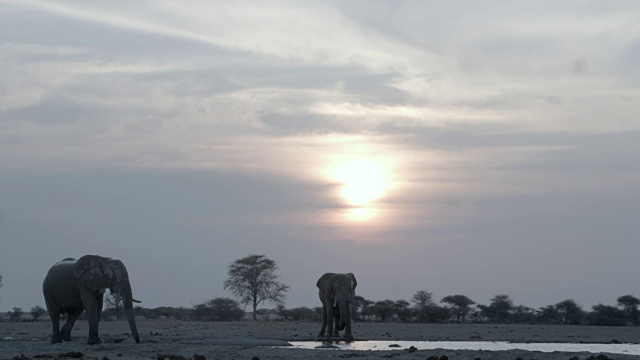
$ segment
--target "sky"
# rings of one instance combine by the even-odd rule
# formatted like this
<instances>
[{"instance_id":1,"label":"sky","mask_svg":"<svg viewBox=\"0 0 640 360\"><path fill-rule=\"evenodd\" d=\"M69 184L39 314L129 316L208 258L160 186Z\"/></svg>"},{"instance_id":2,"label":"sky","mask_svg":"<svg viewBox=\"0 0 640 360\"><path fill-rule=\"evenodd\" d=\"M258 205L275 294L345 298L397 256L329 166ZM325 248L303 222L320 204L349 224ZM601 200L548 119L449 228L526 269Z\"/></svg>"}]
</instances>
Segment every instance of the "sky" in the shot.
<instances>
[{"instance_id":1,"label":"sky","mask_svg":"<svg viewBox=\"0 0 640 360\"><path fill-rule=\"evenodd\" d=\"M0 290L0 311L44 304L40 285L50 266L66 257L97 254L122 260L128 268L134 295L146 307L191 306L216 297L231 297L223 287L229 263L250 254L263 254L277 262L280 279L290 286L285 306L320 306L315 282L324 272L353 272L358 280L357 294L371 300L408 299L418 290L431 291L436 301L447 295L463 294L484 305L496 294L509 294L516 303L536 308L573 298L587 310L597 303L614 304L621 294L640 296L638 264L640 221L640 2L622 1L259 1L70 1L0 0L0 270L4 285Z\"/></svg>"}]
</instances>

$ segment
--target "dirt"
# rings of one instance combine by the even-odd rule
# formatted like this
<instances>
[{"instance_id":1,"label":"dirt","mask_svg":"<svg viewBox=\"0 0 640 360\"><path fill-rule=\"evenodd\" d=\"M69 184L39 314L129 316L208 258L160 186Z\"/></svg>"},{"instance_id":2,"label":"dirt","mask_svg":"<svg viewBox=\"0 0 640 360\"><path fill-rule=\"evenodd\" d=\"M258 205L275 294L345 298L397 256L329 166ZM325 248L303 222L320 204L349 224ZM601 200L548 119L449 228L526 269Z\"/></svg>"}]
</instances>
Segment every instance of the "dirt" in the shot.
<instances>
[{"instance_id":1,"label":"dirt","mask_svg":"<svg viewBox=\"0 0 640 360\"><path fill-rule=\"evenodd\" d=\"M354 351L318 349L309 350L286 348L288 341L315 341L320 324L304 322L198 322L167 320L148 320L137 322L142 343L136 344L128 333L127 322L104 322L99 325L103 344L87 345L88 323L79 320L72 333L72 341L59 344L50 344L50 322L26 322L18 323L0 322L0 359L62 359L79 358L105 360L138 359L176 360L189 359L201 360L210 359L314 359L335 358L382 359L386 358L403 359L479 359L483 360L522 359L580 359L596 358L599 354L587 353L547 353L516 350L502 351L472 351L396 349L385 351ZM563 342L582 343L640 343L640 330L632 327L557 326L545 325L442 324L363 323L353 323L355 340L434 341L440 340L461 341ZM627 355L602 354L599 359L636 359L640 357Z\"/></svg>"}]
</instances>

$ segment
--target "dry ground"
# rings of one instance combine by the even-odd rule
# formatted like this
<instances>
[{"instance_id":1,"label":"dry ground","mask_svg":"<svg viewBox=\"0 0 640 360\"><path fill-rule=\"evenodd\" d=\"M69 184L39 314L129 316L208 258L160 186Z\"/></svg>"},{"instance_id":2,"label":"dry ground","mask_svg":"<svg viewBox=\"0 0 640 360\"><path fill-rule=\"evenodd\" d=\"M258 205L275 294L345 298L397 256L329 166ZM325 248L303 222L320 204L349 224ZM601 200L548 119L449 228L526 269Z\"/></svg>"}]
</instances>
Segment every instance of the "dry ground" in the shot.
<instances>
[{"instance_id":1,"label":"dry ground","mask_svg":"<svg viewBox=\"0 0 640 360\"><path fill-rule=\"evenodd\" d=\"M74 352L81 353L85 358L118 360L123 359L156 359L160 356L174 355L191 358L196 354L204 356L208 359L295 359L342 358L377 359L389 358L408 359L425 359L431 356L446 356L450 359L517 359L569 359L575 355L581 360L595 354L581 353L547 353L520 351L479 351L423 350L412 352L406 350L357 352L349 351L272 348L267 346L286 345L286 341L317 340L315 336L319 330L320 323L294 322L254 322L250 321L217 323L189 322L169 320L149 320L137 322L142 342L136 345L128 334L127 322L102 322L100 328L103 344L91 346L86 344L88 325L85 321L78 321L72 335L72 342L50 345L48 337L51 331L49 322L23 323L0 322L0 359L11 359L22 354L26 357L50 359ZM541 325L439 324L363 323L354 323L354 334L357 340L434 340L483 341L608 343L613 340L625 343L640 343L640 329L631 327L557 326ZM640 358L627 355L609 355L610 358L621 359Z\"/></svg>"}]
</instances>

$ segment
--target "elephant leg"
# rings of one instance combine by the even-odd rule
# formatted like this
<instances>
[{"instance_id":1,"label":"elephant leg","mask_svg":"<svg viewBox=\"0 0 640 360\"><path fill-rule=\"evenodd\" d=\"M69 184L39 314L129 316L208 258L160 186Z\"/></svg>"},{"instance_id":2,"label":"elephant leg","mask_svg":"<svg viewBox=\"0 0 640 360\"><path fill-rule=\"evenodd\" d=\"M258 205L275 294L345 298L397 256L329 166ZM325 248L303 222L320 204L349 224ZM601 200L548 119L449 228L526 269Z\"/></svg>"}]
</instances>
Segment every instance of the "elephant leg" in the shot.
<instances>
[{"instance_id":1,"label":"elephant leg","mask_svg":"<svg viewBox=\"0 0 640 360\"><path fill-rule=\"evenodd\" d=\"M340 315L339 310L337 306L335 306L333 312L334 310L334 315L333 317L335 325L334 323L334 325L333 336L338 337L340 337L339 330L340 332L339 325L340 322L339 313Z\"/></svg>"},{"instance_id":2,"label":"elephant leg","mask_svg":"<svg viewBox=\"0 0 640 360\"><path fill-rule=\"evenodd\" d=\"M327 312L326 307L323 303L322 322L322 324L320 332L318 336L320 337L324 337L327 324Z\"/></svg>"},{"instance_id":3,"label":"elephant leg","mask_svg":"<svg viewBox=\"0 0 640 360\"><path fill-rule=\"evenodd\" d=\"M89 334L88 343L89 345L98 344L102 342L99 336L97 315L98 313L97 297L94 292L87 290L83 290L85 291L80 291L82 300L86 313L87 319L89 323Z\"/></svg>"},{"instance_id":4,"label":"elephant leg","mask_svg":"<svg viewBox=\"0 0 640 360\"><path fill-rule=\"evenodd\" d=\"M84 310L81 308L74 308L68 310L68 316L67 320L65 324L61 330L61 336L62 340L67 341L71 341L71 331L77 318L81 315Z\"/></svg>"},{"instance_id":5,"label":"elephant leg","mask_svg":"<svg viewBox=\"0 0 640 360\"><path fill-rule=\"evenodd\" d=\"M352 331L351 326L351 319L347 319L346 323L346 327L345 331L344 338L349 339L353 339Z\"/></svg>"},{"instance_id":6,"label":"elephant leg","mask_svg":"<svg viewBox=\"0 0 640 360\"><path fill-rule=\"evenodd\" d=\"M60 318L60 309L48 301L46 301L47 308L52 324L52 333L51 342L52 344L64 342L62 338L61 338L59 326Z\"/></svg>"},{"instance_id":7,"label":"elephant leg","mask_svg":"<svg viewBox=\"0 0 640 360\"><path fill-rule=\"evenodd\" d=\"M333 301L331 301L327 307L327 315L326 313L327 319L327 329L329 333L328 337L332 337L335 336L334 329L334 310Z\"/></svg>"}]
</instances>

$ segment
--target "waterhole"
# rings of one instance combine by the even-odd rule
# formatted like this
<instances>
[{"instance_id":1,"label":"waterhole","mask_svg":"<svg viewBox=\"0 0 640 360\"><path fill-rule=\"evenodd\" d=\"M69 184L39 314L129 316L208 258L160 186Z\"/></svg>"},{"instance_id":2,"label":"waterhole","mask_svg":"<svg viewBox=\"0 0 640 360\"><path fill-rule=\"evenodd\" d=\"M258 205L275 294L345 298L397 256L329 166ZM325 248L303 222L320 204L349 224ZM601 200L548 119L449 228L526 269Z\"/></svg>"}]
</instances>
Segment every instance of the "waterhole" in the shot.
<instances>
[{"instance_id":1,"label":"waterhole","mask_svg":"<svg viewBox=\"0 0 640 360\"><path fill-rule=\"evenodd\" d=\"M387 350L396 350L408 349L413 346L418 350L432 350L436 349L453 350L479 350L488 351L521 350L531 351L550 352L558 351L563 352L575 352L608 353L632 355L640 355L640 344L598 344L576 343L522 343L483 341L360 341L346 342L342 341L330 342L302 341L290 341L291 348L305 349L349 350L353 351L376 350L382 351Z\"/></svg>"}]
</instances>

